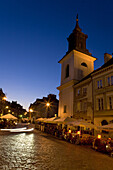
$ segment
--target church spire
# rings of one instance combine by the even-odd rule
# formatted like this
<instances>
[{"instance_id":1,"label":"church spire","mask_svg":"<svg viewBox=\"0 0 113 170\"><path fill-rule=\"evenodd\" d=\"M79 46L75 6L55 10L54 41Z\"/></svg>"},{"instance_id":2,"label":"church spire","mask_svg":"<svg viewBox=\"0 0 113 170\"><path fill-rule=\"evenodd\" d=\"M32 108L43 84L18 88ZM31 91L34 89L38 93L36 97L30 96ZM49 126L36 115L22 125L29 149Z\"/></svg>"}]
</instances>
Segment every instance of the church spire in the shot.
<instances>
[{"instance_id":1,"label":"church spire","mask_svg":"<svg viewBox=\"0 0 113 170\"><path fill-rule=\"evenodd\" d=\"M77 30L80 31L82 31L80 27L79 26L78 20L79 22L78 18L78 14L77 13L76 20L76 25L74 30L73 31L73 32Z\"/></svg>"},{"instance_id":2,"label":"church spire","mask_svg":"<svg viewBox=\"0 0 113 170\"><path fill-rule=\"evenodd\" d=\"M91 55L91 54L86 48L86 39L89 37L85 34L84 34L79 26L78 19L78 15L77 13L76 20L76 25L73 31L67 39L69 44L68 48L68 52L67 53L73 50L76 50L86 54Z\"/></svg>"},{"instance_id":3,"label":"church spire","mask_svg":"<svg viewBox=\"0 0 113 170\"><path fill-rule=\"evenodd\" d=\"M78 14L77 12L76 21L78 21Z\"/></svg>"}]
</instances>

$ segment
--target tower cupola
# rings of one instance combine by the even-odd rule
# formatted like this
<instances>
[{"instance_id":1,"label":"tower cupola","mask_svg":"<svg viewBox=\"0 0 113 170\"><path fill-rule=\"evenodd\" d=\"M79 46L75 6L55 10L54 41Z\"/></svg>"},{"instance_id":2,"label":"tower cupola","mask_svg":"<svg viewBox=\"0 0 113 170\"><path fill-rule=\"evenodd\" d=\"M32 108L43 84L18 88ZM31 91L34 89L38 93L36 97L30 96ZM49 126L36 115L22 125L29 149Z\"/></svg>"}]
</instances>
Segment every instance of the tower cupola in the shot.
<instances>
[{"instance_id":1,"label":"tower cupola","mask_svg":"<svg viewBox=\"0 0 113 170\"><path fill-rule=\"evenodd\" d=\"M78 20L79 22L78 18L78 14L77 13L76 21L76 25L73 31L67 39L69 44L68 45L68 52L67 53L71 52L72 50L76 50L89 55L91 56L92 55L86 48L86 39L89 37L85 34L84 34L79 26Z\"/></svg>"}]
</instances>

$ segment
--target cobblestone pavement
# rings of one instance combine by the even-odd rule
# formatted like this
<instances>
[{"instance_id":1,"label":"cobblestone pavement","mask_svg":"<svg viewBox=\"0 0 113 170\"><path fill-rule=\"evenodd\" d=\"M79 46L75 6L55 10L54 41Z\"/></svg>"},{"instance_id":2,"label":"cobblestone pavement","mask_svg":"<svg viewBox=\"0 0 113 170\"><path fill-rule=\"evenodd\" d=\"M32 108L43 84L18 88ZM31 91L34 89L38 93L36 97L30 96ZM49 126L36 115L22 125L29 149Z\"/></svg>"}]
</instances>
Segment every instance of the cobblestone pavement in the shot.
<instances>
[{"instance_id":1,"label":"cobblestone pavement","mask_svg":"<svg viewBox=\"0 0 113 170\"><path fill-rule=\"evenodd\" d=\"M80 146L72 144L69 143L55 138L49 135L36 130L35 129L34 133L26 134L25 133L15 134L4 132L0 133L0 170L112 170L113 168L113 158L109 157L108 155L102 154L91 149L91 148L84 146Z\"/></svg>"}]
</instances>

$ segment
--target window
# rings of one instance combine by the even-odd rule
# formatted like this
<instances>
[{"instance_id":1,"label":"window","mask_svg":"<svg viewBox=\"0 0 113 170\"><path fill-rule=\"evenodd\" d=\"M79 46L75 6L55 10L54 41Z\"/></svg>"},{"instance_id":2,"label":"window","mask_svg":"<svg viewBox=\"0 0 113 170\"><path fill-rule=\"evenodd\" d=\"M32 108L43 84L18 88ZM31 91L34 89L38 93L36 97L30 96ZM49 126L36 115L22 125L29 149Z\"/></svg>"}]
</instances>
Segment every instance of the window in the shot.
<instances>
[{"instance_id":1,"label":"window","mask_svg":"<svg viewBox=\"0 0 113 170\"><path fill-rule=\"evenodd\" d=\"M113 98L109 97L109 108L112 109L112 99Z\"/></svg>"},{"instance_id":2,"label":"window","mask_svg":"<svg viewBox=\"0 0 113 170\"><path fill-rule=\"evenodd\" d=\"M111 77L107 77L107 84L108 86L113 85L113 76L109 76Z\"/></svg>"},{"instance_id":3,"label":"window","mask_svg":"<svg viewBox=\"0 0 113 170\"><path fill-rule=\"evenodd\" d=\"M103 98L101 98L101 108L103 111Z\"/></svg>"},{"instance_id":4,"label":"window","mask_svg":"<svg viewBox=\"0 0 113 170\"><path fill-rule=\"evenodd\" d=\"M101 110L100 99L98 99L98 110Z\"/></svg>"},{"instance_id":5,"label":"window","mask_svg":"<svg viewBox=\"0 0 113 170\"><path fill-rule=\"evenodd\" d=\"M80 89L78 89L77 94L79 97L80 93Z\"/></svg>"},{"instance_id":6,"label":"window","mask_svg":"<svg viewBox=\"0 0 113 170\"><path fill-rule=\"evenodd\" d=\"M100 84L98 80L97 82L97 86L99 89L100 85L98 84Z\"/></svg>"},{"instance_id":7,"label":"window","mask_svg":"<svg viewBox=\"0 0 113 170\"><path fill-rule=\"evenodd\" d=\"M101 88L102 88L102 80L98 80L100 81L97 81L97 85L98 89Z\"/></svg>"},{"instance_id":8,"label":"window","mask_svg":"<svg viewBox=\"0 0 113 170\"><path fill-rule=\"evenodd\" d=\"M111 76L111 85L113 85L113 76Z\"/></svg>"},{"instance_id":9,"label":"window","mask_svg":"<svg viewBox=\"0 0 113 170\"><path fill-rule=\"evenodd\" d=\"M83 102L83 111L87 111L87 102Z\"/></svg>"},{"instance_id":10,"label":"window","mask_svg":"<svg viewBox=\"0 0 113 170\"><path fill-rule=\"evenodd\" d=\"M65 76L66 78L69 77L69 63L66 67L66 72Z\"/></svg>"},{"instance_id":11,"label":"window","mask_svg":"<svg viewBox=\"0 0 113 170\"><path fill-rule=\"evenodd\" d=\"M102 80L100 80L100 88L102 88Z\"/></svg>"},{"instance_id":12,"label":"window","mask_svg":"<svg viewBox=\"0 0 113 170\"><path fill-rule=\"evenodd\" d=\"M110 77L108 77L107 81L108 79L108 85L110 85Z\"/></svg>"},{"instance_id":13,"label":"window","mask_svg":"<svg viewBox=\"0 0 113 170\"><path fill-rule=\"evenodd\" d=\"M82 107L82 102L80 101L78 102L77 103L77 111L80 112Z\"/></svg>"},{"instance_id":14,"label":"window","mask_svg":"<svg viewBox=\"0 0 113 170\"><path fill-rule=\"evenodd\" d=\"M64 105L64 113L66 113L66 109L67 109L66 105Z\"/></svg>"},{"instance_id":15,"label":"window","mask_svg":"<svg viewBox=\"0 0 113 170\"><path fill-rule=\"evenodd\" d=\"M103 98L99 98L98 101L98 110L103 110L104 108L103 102Z\"/></svg>"},{"instance_id":16,"label":"window","mask_svg":"<svg viewBox=\"0 0 113 170\"><path fill-rule=\"evenodd\" d=\"M87 64L84 62L80 64L83 65L81 66L87 67Z\"/></svg>"},{"instance_id":17,"label":"window","mask_svg":"<svg viewBox=\"0 0 113 170\"><path fill-rule=\"evenodd\" d=\"M83 88L83 95L86 95L87 93L87 88Z\"/></svg>"}]
</instances>

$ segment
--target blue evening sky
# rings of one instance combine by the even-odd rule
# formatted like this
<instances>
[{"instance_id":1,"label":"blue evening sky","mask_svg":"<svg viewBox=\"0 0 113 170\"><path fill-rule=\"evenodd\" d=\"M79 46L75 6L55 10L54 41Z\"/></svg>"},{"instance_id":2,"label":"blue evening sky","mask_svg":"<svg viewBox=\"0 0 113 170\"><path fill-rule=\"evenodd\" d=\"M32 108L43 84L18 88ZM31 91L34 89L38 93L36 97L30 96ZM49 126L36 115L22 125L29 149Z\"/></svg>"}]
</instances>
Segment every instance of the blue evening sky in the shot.
<instances>
[{"instance_id":1,"label":"blue evening sky","mask_svg":"<svg viewBox=\"0 0 113 170\"><path fill-rule=\"evenodd\" d=\"M96 1L88 0L1 0L0 3L0 81L0 86L6 94L9 101L17 101L25 107L23 108L28 108L29 104L33 102L38 98L41 98L51 93L56 94L58 99L58 90L55 88L60 85L61 68L58 62L65 54L68 48L67 38L70 34L74 28L76 23L76 18L77 12L79 15L79 25L83 32L88 35L87 43L87 47L94 57L97 57L98 59L95 63L95 69L101 66L104 62L104 53L106 52L112 54L113 52L113 0L94 0Z\"/></svg>"}]
</instances>

